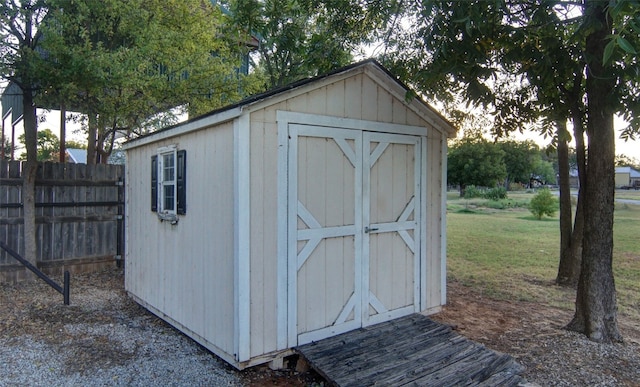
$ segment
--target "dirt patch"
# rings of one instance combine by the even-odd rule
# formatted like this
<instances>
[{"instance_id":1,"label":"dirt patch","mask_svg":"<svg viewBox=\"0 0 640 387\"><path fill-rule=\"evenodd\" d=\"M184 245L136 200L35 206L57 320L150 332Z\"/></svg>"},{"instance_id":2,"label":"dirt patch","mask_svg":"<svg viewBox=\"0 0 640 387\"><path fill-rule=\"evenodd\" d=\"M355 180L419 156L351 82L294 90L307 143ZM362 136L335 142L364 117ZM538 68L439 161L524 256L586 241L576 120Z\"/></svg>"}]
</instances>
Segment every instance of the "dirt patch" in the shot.
<instances>
[{"instance_id":1,"label":"dirt patch","mask_svg":"<svg viewBox=\"0 0 640 387\"><path fill-rule=\"evenodd\" d=\"M574 312L531 302L497 300L485 297L473 289L456 282L449 282L448 287L448 305L439 313L431 317L435 320L452 326L461 334L488 347L511 355L526 368L524 375L528 380L543 385L613 385L640 386L640 322L619 315L619 326L626 343L607 345L590 342L585 336L562 329L573 317Z\"/></svg>"},{"instance_id":2,"label":"dirt patch","mask_svg":"<svg viewBox=\"0 0 640 387\"><path fill-rule=\"evenodd\" d=\"M515 336L528 336L530 332L559 330L571 319L571 312L554 308L542 306L536 303L518 301L496 300L483 296L473 289L451 281L448 285L448 304L441 312L431 317L435 320L452 325L460 334L498 350L508 353L512 345L510 337Z\"/></svg>"}]
</instances>

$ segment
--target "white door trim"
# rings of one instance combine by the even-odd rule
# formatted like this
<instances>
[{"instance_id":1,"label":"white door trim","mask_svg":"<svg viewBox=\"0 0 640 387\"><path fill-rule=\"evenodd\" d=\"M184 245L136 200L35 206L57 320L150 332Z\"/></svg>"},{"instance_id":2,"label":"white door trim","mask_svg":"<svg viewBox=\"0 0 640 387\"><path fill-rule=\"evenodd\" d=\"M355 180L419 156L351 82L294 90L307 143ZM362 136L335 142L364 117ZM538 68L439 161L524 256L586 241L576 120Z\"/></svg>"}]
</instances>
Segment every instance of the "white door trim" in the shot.
<instances>
[{"instance_id":1,"label":"white door trim","mask_svg":"<svg viewBox=\"0 0 640 387\"><path fill-rule=\"evenodd\" d=\"M386 133L411 135L425 137L427 136L427 129L424 127L363 120L338 117L278 110L276 113L278 123L283 122L317 126L327 128L336 128Z\"/></svg>"}]
</instances>

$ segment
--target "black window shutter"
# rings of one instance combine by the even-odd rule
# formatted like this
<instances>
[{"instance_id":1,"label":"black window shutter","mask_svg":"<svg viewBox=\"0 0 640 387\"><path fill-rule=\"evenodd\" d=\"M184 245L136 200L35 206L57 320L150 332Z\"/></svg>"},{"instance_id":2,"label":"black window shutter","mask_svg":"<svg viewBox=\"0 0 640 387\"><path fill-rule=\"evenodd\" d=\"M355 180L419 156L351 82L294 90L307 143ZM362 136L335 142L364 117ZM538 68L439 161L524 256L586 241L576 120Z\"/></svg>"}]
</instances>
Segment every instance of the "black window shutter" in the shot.
<instances>
[{"instance_id":1,"label":"black window shutter","mask_svg":"<svg viewBox=\"0 0 640 387\"><path fill-rule=\"evenodd\" d=\"M186 214L186 150L178 150L177 155L177 214L183 215Z\"/></svg>"},{"instance_id":2,"label":"black window shutter","mask_svg":"<svg viewBox=\"0 0 640 387\"><path fill-rule=\"evenodd\" d=\"M158 176L158 167L157 156L152 156L151 159L151 211L157 212L157 206L158 196L157 192Z\"/></svg>"}]
</instances>

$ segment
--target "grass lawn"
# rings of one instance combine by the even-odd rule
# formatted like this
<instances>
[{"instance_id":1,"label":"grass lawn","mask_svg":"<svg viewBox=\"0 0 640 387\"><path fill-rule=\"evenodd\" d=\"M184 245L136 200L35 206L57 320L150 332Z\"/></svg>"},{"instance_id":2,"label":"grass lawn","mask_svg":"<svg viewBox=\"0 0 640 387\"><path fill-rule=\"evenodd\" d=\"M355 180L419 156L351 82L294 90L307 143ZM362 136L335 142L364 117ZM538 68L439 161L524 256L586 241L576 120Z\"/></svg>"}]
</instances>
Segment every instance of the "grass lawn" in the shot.
<instances>
[{"instance_id":1,"label":"grass lawn","mask_svg":"<svg viewBox=\"0 0 640 387\"><path fill-rule=\"evenodd\" d=\"M616 198L621 199L623 199L640 200L640 190L616 190L615 192Z\"/></svg>"},{"instance_id":2,"label":"grass lawn","mask_svg":"<svg viewBox=\"0 0 640 387\"><path fill-rule=\"evenodd\" d=\"M559 231L558 216L537 221L525 206L534 194L526 193L509 193L509 199L493 202L483 199L460 199L456 193L448 193L448 277L465 285L475 287L485 295L493 298L517 301L521 300L545 303L573 311L576 291L554 285L559 256ZM640 321L640 205L616 204L614 227L614 271L618 300L619 313Z\"/></svg>"}]
</instances>

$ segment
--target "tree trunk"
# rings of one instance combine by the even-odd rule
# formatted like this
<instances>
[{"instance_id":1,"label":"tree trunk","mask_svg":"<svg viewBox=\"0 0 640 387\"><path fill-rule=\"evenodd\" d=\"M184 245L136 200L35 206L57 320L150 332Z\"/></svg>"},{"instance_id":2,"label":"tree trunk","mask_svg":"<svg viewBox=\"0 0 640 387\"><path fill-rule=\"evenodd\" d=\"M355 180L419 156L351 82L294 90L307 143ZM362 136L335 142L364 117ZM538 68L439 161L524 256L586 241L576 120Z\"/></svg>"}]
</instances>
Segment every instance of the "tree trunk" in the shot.
<instances>
[{"instance_id":1,"label":"tree trunk","mask_svg":"<svg viewBox=\"0 0 640 387\"><path fill-rule=\"evenodd\" d=\"M580 267L574 263L578 258L574 255L574 250L572 245L573 239L571 192L570 191L569 154L568 146L569 134L566 125L566 121L557 121L557 128L558 146L557 144L560 197L560 258L556 283L560 285L571 286L575 286L578 280L579 270L575 269Z\"/></svg>"},{"instance_id":2,"label":"tree trunk","mask_svg":"<svg viewBox=\"0 0 640 387\"><path fill-rule=\"evenodd\" d=\"M607 102L617 80L605 68L602 61L605 46L611 33L606 13L607 2L594 1L586 3L587 8L585 12L591 19L593 29L586 39L586 54L588 58L588 72L586 84L588 107L587 133L589 138L588 152L589 158L587 169L585 193L585 223L581 274L579 278L575 314L567 328L584 334L592 340L600 342L617 342L622 340L617 323L617 313L616 294L612 268L613 244L614 183L615 135L613 124L613 110Z\"/></svg>"},{"instance_id":3,"label":"tree trunk","mask_svg":"<svg viewBox=\"0 0 640 387\"><path fill-rule=\"evenodd\" d=\"M97 114L90 112L88 115L88 128L87 159L87 165L96 164L96 159L97 151L96 147L97 139Z\"/></svg>"},{"instance_id":4,"label":"tree trunk","mask_svg":"<svg viewBox=\"0 0 640 387\"><path fill-rule=\"evenodd\" d=\"M23 168L22 175L23 179L22 192L24 237L24 253L23 257L35 266L36 265L37 247L35 213L35 182L38 164L37 161L37 128L36 109L33 103L32 89L23 89L23 113L25 140L25 145L27 157L27 161L23 163ZM27 271L29 277L32 275Z\"/></svg>"},{"instance_id":5,"label":"tree trunk","mask_svg":"<svg viewBox=\"0 0 640 387\"><path fill-rule=\"evenodd\" d=\"M60 138L59 157L59 162L63 163L66 162L66 110L64 106L65 105L61 105L60 112L60 135L59 140Z\"/></svg>"},{"instance_id":6,"label":"tree trunk","mask_svg":"<svg viewBox=\"0 0 640 387\"><path fill-rule=\"evenodd\" d=\"M572 247L573 255L575 257L573 271L576 277L576 284L580 273L581 267L582 251L584 232L584 187L586 184L586 155L584 139L584 128L581 114L576 114L573 119L574 133L574 138L576 145L578 180L579 184L576 209L571 243Z\"/></svg>"}]
</instances>

